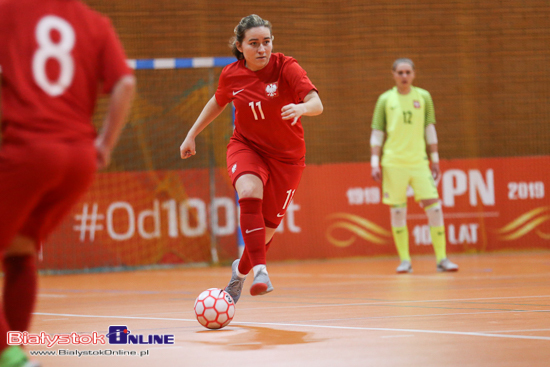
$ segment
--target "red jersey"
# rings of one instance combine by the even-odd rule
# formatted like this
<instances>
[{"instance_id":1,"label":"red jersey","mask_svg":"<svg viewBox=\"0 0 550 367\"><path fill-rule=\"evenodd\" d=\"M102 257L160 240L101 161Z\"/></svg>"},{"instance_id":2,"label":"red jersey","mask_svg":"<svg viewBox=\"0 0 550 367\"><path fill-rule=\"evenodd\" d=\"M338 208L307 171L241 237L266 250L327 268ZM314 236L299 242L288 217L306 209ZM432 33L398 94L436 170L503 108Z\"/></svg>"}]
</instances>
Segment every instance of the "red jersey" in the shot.
<instances>
[{"instance_id":1,"label":"red jersey","mask_svg":"<svg viewBox=\"0 0 550 367\"><path fill-rule=\"evenodd\" d=\"M109 94L119 78L132 73L126 62L125 53L108 18L94 11L78 0L0 0L0 66L2 70L2 128L4 141L31 138L72 140L93 139L96 134L91 120L95 107L99 83L103 82L103 91Z\"/></svg>"},{"instance_id":2,"label":"red jersey","mask_svg":"<svg viewBox=\"0 0 550 367\"><path fill-rule=\"evenodd\" d=\"M291 103L297 104L302 102L306 95L313 90L317 90L295 59L279 53L272 53L268 65L259 71L252 71L245 66L245 59L240 60L225 67L220 76L218 88L215 95L218 104L224 106L233 100L235 108L235 127L232 139L239 140L268 157L283 161L297 161L305 156L304 132L300 121L295 125L291 127L292 120L283 120L281 114L282 107Z\"/></svg>"}]
</instances>

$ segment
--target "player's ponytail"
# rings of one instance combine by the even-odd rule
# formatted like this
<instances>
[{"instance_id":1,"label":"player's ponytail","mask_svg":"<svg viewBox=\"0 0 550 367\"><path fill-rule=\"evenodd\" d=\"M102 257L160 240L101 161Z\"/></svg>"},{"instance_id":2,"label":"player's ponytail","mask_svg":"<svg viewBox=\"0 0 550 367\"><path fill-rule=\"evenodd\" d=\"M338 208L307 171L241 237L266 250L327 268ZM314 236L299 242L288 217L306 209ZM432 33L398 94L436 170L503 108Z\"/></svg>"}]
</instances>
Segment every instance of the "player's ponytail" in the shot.
<instances>
[{"instance_id":1,"label":"player's ponytail","mask_svg":"<svg viewBox=\"0 0 550 367\"><path fill-rule=\"evenodd\" d=\"M231 48L233 53L238 60L243 59L244 57L243 53L239 51L237 47L237 43L242 44L244 38L245 32L249 29L256 27L268 27L272 36L272 26L270 22L261 18L258 15L252 14L243 18L242 18L238 25L234 29L235 36L230 39L229 45Z\"/></svg>"}]
</instances>

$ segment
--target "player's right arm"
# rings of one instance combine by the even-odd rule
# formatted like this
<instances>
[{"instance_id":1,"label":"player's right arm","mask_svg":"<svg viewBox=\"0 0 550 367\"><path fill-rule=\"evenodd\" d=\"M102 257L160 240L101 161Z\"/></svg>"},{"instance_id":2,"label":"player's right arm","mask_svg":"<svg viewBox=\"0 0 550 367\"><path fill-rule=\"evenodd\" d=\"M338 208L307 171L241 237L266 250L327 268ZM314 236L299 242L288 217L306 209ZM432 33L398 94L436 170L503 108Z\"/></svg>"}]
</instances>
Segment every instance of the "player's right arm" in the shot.
<instances>
[{"instance_id":1,"label":"player's right arm","mask_svg":"<svg viewBox=\"0 0 550 367\"><path fill-rule=\"evenodd\" d=\"M110 94L109 105L102 127L95 141L97 155L98 169L108 166L110 162L111 153L115 146L126 123L134 97L136 89L136 79L126 62L126 56L122 45L114 29L110 20L102 16L101 21L103 24L102 48L100 54L100 78L103 82L103 92Z\"/></svg>"},{"instance_id":2,"label":"player's right arm","mask_svg":"<svg viewBox=\"0 0 550 367\"><path fill-rule=\"evenodd\" d=\"M440 178L441 172L439 165L438 142L435 126L436 121L435 117L435 113L434 104L431 96L428 91L423 90L422 92L425 102L425 140L429 150L430 154L432 175L436 181Z\"/></svg>"},{"instance_id":3,"label":"player's right arm","mask_svg":"<svg viewBox=\"0 0 550 367\"><path fill-rule=\"evenodd\" d=\"M115 85L112 92L109 103L108 111L101 130L95 142L97 152L98 170L109 166L111 153L117 142L125 124L132 104L136 88L136 78L132 75L125 75Z\"/></svg>"},{"instance_id":4,"label":"player's right arm","mask_svg":"<svg viewBox=\"0 0 550 367\"><path fill-rule=\"evenodd\" d=\"M220 115L225 108L227 104L222 105L224 106L219 105L216 99L216 96L213 96L205 106L196 121L193 125L180 147L180 155L182 159L190 158L189 157L196 154L195 143L195 139L197 135L213 121L216 117Z\"/></svg>"}]
</instances>

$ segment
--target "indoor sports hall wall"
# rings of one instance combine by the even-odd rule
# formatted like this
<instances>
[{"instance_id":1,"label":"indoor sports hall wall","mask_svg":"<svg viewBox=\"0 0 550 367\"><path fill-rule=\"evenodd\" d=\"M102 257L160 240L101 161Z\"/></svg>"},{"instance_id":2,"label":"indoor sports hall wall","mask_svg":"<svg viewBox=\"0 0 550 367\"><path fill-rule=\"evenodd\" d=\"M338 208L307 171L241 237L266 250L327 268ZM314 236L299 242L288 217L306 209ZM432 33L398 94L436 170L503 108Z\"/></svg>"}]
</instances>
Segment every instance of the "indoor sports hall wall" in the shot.
<instances>
[{"instance_id":1,"label":"indoor sports hall wall","mask_svg":"<svg viewBox=\"0 0 550 367\"><path fill-rule=\"evenodd\" d=\"M146 0L121 1L87 0L91 6L110 15L131 59L215 56L229 56L228 42L234 27L242 17L254 12L273 22L275 50L296 57L321 92L326 111L318 118L305 120L309 163L368 161L368 150L365 143L368 139L373 107L379 94L393 86L390 70L392 62L398 57L410 57L417 63L417 85L431 91L435 104L442 156L448 158L473 157L492 157L547 154L550 129L546 123L550 94L550 32L548 25L550 7L547 0L520 1L510 0L466 1L411 0L289 1L197 1L163 0L153 2ZM152 86L146 81L140 82L140 91L152 95L166 88L184 93L196 83L183 84L164 75ZM183 134L193 120L185 120L177 128Z\"/></svg>"},{"instance_id":2,"label":"indoor sports hall wall","mask_svg":"<svg viewBox=\"0 0 550 367\"><path fill-rule=\"evenodd\" d=\"M228 41L236 24L244 16L253 12L273 22L275 50L297 58L319 90L326 110L320 117L302 119L306 134L308 168L294 200L294 209L286 218L270 257L277 260L368 255L394 255L387 208L380 204L378 187L370 178L368 139L373 108L379 94L393 86L390 70L394 58L409 57L416 62L417 78L414 84L430 91L434 99L444 176L439 186L445 209L449 252L487 251L550 247L549 187L550 125L548 121L550 98L550 8L547 1L531 1L526 4L515 1L325 1L265 1L125 1L87 0L88 5L110 16L131 59L184 58L230 56ZM225 145L232 132L230 108L199 136L197 156L182 162L179 157L179 143L215 90L221 69L137 70L138 93L131 117L109 169L99 175L92 189L44 247L43 269L61 270L174 263L209 262L215 257L225 263L237 256L237 211L234 204L234 195L225 173ZM413 255L431 252L422 214L411 201L410 228ZM100 102L95 123L99 126L106 103Z\"/></svg>"}]
</instances>

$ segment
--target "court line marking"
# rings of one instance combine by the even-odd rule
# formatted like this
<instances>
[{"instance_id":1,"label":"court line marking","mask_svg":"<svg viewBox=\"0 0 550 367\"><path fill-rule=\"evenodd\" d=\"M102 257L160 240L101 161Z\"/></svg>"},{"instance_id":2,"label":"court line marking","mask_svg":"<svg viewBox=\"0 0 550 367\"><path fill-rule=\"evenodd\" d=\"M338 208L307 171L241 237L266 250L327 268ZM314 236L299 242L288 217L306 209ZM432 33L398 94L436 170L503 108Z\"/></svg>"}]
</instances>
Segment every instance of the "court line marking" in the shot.
<instances>
[{"instance_id":1,"label":"court line marking","mask_svg":"<svg viewBox=\"0 0 550 367\"><path fill-rule=\"evenodd\" d=\"M180 346L167 346L165 347L151 347L147 348L150 350L154 350L171 349L180 349L184 347Z\"/></svg>"},{"instance_id":2,"label":"court line marking","mask_svg":"<svg viewBox=\"0 0 550 367\"><path fill-rule=\"evenodd\" d=\"M369 281L369 284L375 284L394 283L397 278L402 278L409 277L414 280L446 281L452 280L457 282L462 281L466 281L482 279L487 281L494 280L510 280L548 278L548 272L542 273L515 275L490 275L492 272L480 272L473 275L463 276L464 273L458 274L441 273L433 274L426 274L380 275L356 274L330 274L314 275L319 278L336 279L341 279L341 282L324 282L321 286L331 286L359 284L365 281ZM273 275L272 279L283 278L296 278L297 274L287 273L285 274L277 274ZM288 286L280 287L280 288L289 289L303 289L306 287ZM310 286L314 286L319 283L312 284L306 283ZM349 279L351 281L345 281Z\"/></svg>"},{"instance_id":3,"label":"court line marking","mask_svg":"<svg viewBox=\"0 0 550 367\"><path fill-rule=\"evenodd\" d=\"M495 331L488 331L486 332L493 333L503 333L520 332L529 332L546 331L550 331L550 329L526 329L522 330L513 330Z\"/></svg>"},{"instance_id":4,"label":"court line marking","mask_svg":"<svg viewBox=\"0 0 550 367\"><path fill-rule=\"evenodd\" d=\"M410 274L409 276L418 280L453 280L457 281L482 279L487 280L500 280L533 278L548 277L547 272L529 274L515 275L489 275L493 272L480 272L470 275L465 275L464 271L460 273L451 274L447 273L435 273L433 274ZM388 281L406 277L408 275L389 274L385 275L367 274L314 274L292 273L273 274L273 279L280 278L305 278L309 279L318 278L337 278L348 279ZM218 273L211 272L209 273L200 274L201 277L207 277L214 278L227 277L228 272ZM355 284L351 282L347 283L326 283L331 285L348 284ZM486 267L490 268L490 264Z\"/></svg>"},{"instance_id":5,"label":"court line marking","mask_svg":"<svg viewBox=\"0 0 550 367\"><path fill-rule=\"evenodd\" d=\"M357 306L374 305L400 304L411 303L426 303L449 302L482 301L493 300L508 299L541 298L550 298L550 295L542 295L538 296L513 296L501 297L479 298L454 299L432 300L406 300L386 301L374 302L354 303L332 304L301 305L291 306L279 306L243 308L247 310L266 309L300 308L336 307Z\"/></svg>"},{"instance_id":6,"label":"court line marking","mask_svg":"<svg viewBox=\"0 0 550 367\"><path fill-rule=\"evenodd\" d=\"M68 297L67 295L63 294L52 294L44 293L40 293L39 292L38 297L51 298L64 298Z\"/></svg>"},{"instance_id":7,"label":"court line marking","mask_svg":"<svg viewBox=\"0 0 550 367\"><path fill-rule=\"evenodd\" d=\"M477 218L484 217L482 218L495 217L499 217L501 212L460 212L458 213L443 213L444 218ZM426 220L426 214L409 214L406 219L417 220Z\"/></svg>"},{"instance_id":8,"label":"court line marking","mask_svg":"<svg viewBox=\"0 0 550 367\"><path fill-rule=\"evenodd\" d=\"M367 317L349 318L329 319L307 320L310 322L321 322L340 321L363 320L383 319L402 318L430 317L447 316L473 315L490 314L494 314L516 312L522 313L543 312L550 312L550 310L505 310L501 311L489 311L469 312L455 313L433 314L402 315L388 316L377 316ZM540 329L541 332L546 329ZM494 331L495 333L501 331ZM524 330L527 331L532 331L530 330ZM510 332L508 331L502 331L505 332Z\"/></svg>"},{"instance_id":9,"label":"court line marking","mask_svg":"<svg viewBox=\"0 0 550 367\"><path fill-rule=\"evenodd\" d=\"M416 335L395 335L393 336L383 336L380 338L398 338L409 337L413 337Z\"/></svg>"},{"instance_id":10,"label":"court line marking","mask_svg":"<svg viewBox=\"0 0 550 367\"><path fill-rule=\"evenodd\" d=\"M550 341L550 337L518 335L507 335L487 333L473 332L446 331L436 330L409 329L387 328L350 327L344 326L317 325L296 323L292 324L288 323L276 323L254 322L234 322L233 325L252 325L267 326L316 328L321 329L345 330L368 331L386 331L393 332L416 333L430 334L487 337L514 339L543 340ZM134 319L145 320L183 321L186 322L198 322L193 319L159 318L143 317L121 316L80 315L74 314L39 313L33 313L37 315L60 316L71 317L98 318Z\"/></svg>"}]
</instances>

